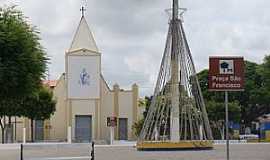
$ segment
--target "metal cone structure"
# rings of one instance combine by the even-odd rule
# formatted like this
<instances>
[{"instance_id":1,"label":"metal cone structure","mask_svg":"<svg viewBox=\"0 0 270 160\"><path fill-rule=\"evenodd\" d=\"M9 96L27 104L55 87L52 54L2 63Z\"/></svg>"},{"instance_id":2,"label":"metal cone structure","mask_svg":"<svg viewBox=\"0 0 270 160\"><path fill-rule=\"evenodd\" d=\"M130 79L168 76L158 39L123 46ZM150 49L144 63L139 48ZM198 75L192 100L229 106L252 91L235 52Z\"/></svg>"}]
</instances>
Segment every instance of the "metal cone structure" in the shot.
<instances>
[{"instance_id":1,"label":"metal cone structure","mask_svg":"<svg viewBox=\"0 0 270 160\"><path fill-rule=\"evenodd\" d=\"M185 145L181 144L174 146L179 142L186 142L193 143L193 141L199 142L203 142L208 140L212 140L212 135L206 110L204 102L196 73L194 64L191 53L184 30L181 17L184 11L178 8L178 0L173 0L173 6L172 17L169 24L169 29L167 37L165 49L162 60L153 98L140 135L137 146L142 147L147 146L151 146L155 147L154 143L146 144L146 142L166 142L165 148L170 147L170 143L173 144L173 148L177 148L177 146L189 146L190 144ZM207 147L210 147L207 142ZM163 146L159 144L156 146Z\"/></svg>"}]
</instances>

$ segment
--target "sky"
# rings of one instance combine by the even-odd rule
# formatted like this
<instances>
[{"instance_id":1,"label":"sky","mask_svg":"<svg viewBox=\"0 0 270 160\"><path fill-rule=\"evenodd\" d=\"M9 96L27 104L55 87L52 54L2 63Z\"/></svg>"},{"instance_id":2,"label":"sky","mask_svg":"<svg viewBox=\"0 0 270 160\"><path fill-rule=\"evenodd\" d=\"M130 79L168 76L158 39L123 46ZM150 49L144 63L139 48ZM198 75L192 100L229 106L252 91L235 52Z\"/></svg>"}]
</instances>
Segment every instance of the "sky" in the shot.
<instances>
[{"instance_id":1,"label":"sky","mask_svg":"<svg viewBox=\"0 0 270 160\"><path fill-rule=\"evenodd\" d=\"M49 79L57 79L65 70L65 52L70 45L81 16L80 8L83 4L86 9L85 16L96 41L98 47L102 54L102 73L110 87L116 83L120 85L122 89L130 89L132 84L138 83L141 96L151 95L156 82L158 72L165 44L166 35L168 30L168 21L169 17L165 10L171 7L172 0L72 0L0 0L0 6L17 5L18 9L22 10L30 23L38 28L41 33L41 43L50 57L49 72ZM180 0L180 7L188 9L184 16L184 25L187 38L192 52L197 72L208 68L208 60L209 56L220 55L230 55L243 56L247 60L259 63L262 63L264 55L270 54L270 0Z\"/></svg>"}]
</instances>

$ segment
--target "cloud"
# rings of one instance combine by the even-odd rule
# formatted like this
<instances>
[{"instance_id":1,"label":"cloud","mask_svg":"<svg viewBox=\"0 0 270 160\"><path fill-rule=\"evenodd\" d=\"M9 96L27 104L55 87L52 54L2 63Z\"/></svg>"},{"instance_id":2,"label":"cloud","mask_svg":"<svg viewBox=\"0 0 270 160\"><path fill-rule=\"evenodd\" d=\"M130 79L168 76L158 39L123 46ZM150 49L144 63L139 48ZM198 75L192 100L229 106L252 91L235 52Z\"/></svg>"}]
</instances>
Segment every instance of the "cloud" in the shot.
<instances>
[{"instance_id":1,"label":"cloud","mask_svg":"<svg viewBox=\"0 0 270 160\"><path fill-rule=\"evenodd\" d=\"M92 0L87 2L86 10L86 15L88 23L95 37L98 46L102 54L102 71L110 86L117 82L122 88L129 89L133 83L139 83L141 96L152 94L160 64L161 58L163 53L168 26L168 15L163 11L171 6L171 1L159 0L152 1L146 0ZM184 25L186 33L195 63L197 71L201 70L208 67L208 55L238 55L243 56L248 60L254 61L259 63L262 62L263 56L269 52L270 36L270 17L269 15L270 1L266 0L228 0L224 1L210 0L198 0L194 1L186 0L180 0L180 6L189 9L184 15ZM81 2L73 0L29 0L25 1L15 0L0 0L0 5L13 3L17 5L24 13L28 17L30 22L38 27L41 32L42 43L51 58L50 73L52 79L58 78L64 71L64 56L65 52L69 47L80 18L80 10Z\"/></svg>"}]
</instances>

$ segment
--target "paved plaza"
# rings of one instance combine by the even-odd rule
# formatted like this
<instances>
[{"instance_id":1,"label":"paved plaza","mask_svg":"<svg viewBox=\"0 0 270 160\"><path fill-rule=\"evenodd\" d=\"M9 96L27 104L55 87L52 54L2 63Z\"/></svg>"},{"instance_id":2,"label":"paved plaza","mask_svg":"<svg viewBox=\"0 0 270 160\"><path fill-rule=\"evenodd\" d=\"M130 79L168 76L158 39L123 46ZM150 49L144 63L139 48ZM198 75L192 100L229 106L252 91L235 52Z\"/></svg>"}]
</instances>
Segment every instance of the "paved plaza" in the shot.
<instances>
[{"instance_id":1,"label":"paved plaza","mask_svg":"<svg viewBox=\"0 0 270 160\"><path fill-rule=\"evenodd\" d=\"M95 153L95 160L225 160L225 145L220 144L215 146L214 150L192 151L137 151L135 147L129 146L96 146ZM29 145L25 146L24 151L24 160L89 160L89 157L91 148L90 144L74 144L70 145L64 144L59 145ZM270 143L260 144L231 144L231 160L270 160ZM0 147L0 160L20 160L20 151L18 146L16 147Z\"/></svg>"}]
</instances>

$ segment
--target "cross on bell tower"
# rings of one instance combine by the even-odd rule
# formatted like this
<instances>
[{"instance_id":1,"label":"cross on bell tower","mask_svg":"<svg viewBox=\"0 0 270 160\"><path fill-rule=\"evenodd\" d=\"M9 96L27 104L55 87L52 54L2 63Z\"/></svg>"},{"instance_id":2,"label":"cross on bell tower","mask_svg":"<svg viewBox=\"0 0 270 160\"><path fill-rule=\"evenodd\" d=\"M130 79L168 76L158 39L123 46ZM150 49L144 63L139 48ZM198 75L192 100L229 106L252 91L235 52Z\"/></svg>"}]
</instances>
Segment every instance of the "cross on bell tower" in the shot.
<instances>
[{"instance_id":1,"label":"cross on bell tower","mask_svg":"<svg viewBox=\"0 0 270 160\"><path fill-rule=\"evenodd\" d=\"M80 10L81 11L82 17L84 17L84 13L86 10L83 5Z\"/></svg>"}]
</instances>

